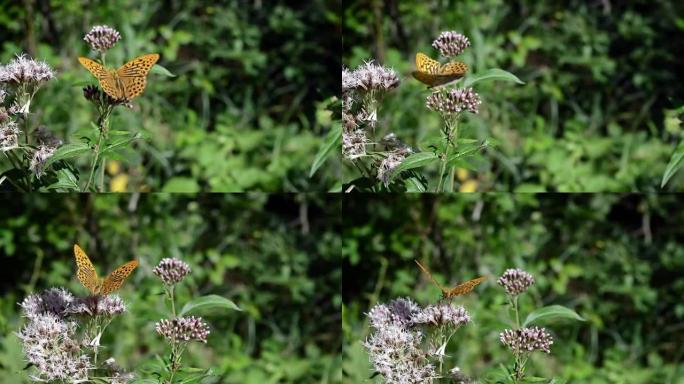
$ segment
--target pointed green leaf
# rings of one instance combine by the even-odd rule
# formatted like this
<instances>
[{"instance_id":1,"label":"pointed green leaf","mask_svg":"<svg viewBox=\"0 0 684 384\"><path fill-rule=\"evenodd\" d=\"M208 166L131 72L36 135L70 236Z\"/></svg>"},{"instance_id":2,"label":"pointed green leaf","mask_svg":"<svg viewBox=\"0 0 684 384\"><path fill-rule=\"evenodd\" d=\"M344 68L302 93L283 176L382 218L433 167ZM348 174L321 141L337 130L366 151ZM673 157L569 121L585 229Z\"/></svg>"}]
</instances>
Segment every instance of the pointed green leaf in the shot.
<instances>
[{"instance_id":1,"label":"pointed green leaf","mask_svg":"<svg viewBox=\"0 0 684 384\"><path fill-rule=\"evenodd\" d=\"M534 323L545 322L563 319L570 319L580 321L586 321L574 311L566 307L559 305L553 305L541 308L534 311L528 315L523 324L524 327Z\"/></svg>"},{"instance_id":2,"label":"pointed green leaf","mask_svg":"<svg viewBox=\"0 0 684 384\"><path fill-rule=\"evenodd\" d=\"M525 84L518 77L507 71L497 68L493 68L495 69L490 69L482 73L467 76L463 83L463 87L468 87L480 81L487 80L498 80L514 82L518 84Z\"/></svg>"},{"instance_id":3,"label":"pointed green leaf","mask_svg":"<svg viewBox=\"0 0 684 384\"><path fill-rule=\"evenodd\" d=\"M185 304L178 316L183 316L186 314L193 313L193 314L209 312L216 310L226 309L231 310L242 311L239 307L230 300L218 295L207 295L195 299Z\"/></svg>"}]
</instances>

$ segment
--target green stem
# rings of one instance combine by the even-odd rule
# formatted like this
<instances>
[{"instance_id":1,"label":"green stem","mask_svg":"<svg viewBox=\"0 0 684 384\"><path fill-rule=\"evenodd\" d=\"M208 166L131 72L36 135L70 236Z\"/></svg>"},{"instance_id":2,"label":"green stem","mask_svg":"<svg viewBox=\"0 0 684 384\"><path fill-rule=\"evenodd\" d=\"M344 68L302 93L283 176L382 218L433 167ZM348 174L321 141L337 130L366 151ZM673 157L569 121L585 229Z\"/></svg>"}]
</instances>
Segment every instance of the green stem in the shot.
<instances>
[{"instance_id":1,"label":"green stem","mask_svg":"<svg viewBox=\"0 0 684 384\"><path fill-rule=\"evenodd\" d=\"M27 148L28 149L30 145L30 137L29 133L30 127L30 123L29 114L25 113L23 116L24 124L25 140ZM27 189L30 193L32 190L32 186L30 172L25 174ZM27 164L26 169L30 168L30 157L27 152L25 152L26 164Z\"/></svg>"},{"instance_id":2,"label":"green stem","mask_svg":"<svg viewBox=\"0 0 684 384\"><path fill-rule=\"evenodd\" d=\"M109 124L109 114L111 113L111 109L108 108L101 116L99 120L99 131L98 141L94 150L95 154L92 162L88 180L84 189L84 192L88 192L91 184L93 183L94 174L100 160L100 154L103 142L106 138L107 133ZM98 187L98 192L102 192L102 183ZM102 173L102 179L104 178ZM104 165L104 160L102 165Z\"/></svg>"},{"instance_id":3,"label":"green stem","mask_svg":"<svg viewBox=\"0 0 684 384\"><path fill-rule=\"evenodd\" d=\"M438 186L437 187L436 192L442 192L446 191L443 189L446 185L444 182L444 176L448 162L449 154L453 144L454 150L456 147L455 139L458 135L458 122L457 117L451 116L445 116L444 119L446 128L445 131L446 147L444 152L441 156L441 162Z\"/></svg>"}]
</instances>

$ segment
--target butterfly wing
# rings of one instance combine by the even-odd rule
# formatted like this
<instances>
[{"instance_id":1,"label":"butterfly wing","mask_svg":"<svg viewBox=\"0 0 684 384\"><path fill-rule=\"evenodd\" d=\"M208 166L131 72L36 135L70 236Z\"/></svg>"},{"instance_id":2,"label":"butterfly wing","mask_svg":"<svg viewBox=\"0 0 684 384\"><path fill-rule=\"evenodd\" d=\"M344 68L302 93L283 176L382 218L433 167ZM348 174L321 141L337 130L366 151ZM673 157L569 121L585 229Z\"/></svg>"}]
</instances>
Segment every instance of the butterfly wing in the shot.
<instances>
[{"instance_id":1,"label":"butterfly wing","mask_svg":"<svg viewBox=\"0 0 684 384\"><path fill-rule=\"evenodd\" d=\"M147 54L138 57L130 61L122 66L117 70L117 74L123 86L125 98L129 100L142 94L146 85L146 77L151 68L155 65L159 58L159 54Z\"/></svg>"},{"instance_id":2,"label":"butterfly wing","mask_svg":"<svg viewBox=\"0 0 684 384\"><path fill-rule=\"evenodd\" d=\"M412 74L416 79L430 87L433 87L449 83L463 77L468 68L467 65L461 62L454 62L442 65L437 61L422 53L418 52L416 55L416 70Z\"/></svg>"},{"instance_id":3,"label":"butterfly wing","mask_svg":"<svg viewBox=\"0 0 684 384\"><path fill-rule=\"evenodd\" d=\"M442 286L434 279L432 275L427 268L422 265L419 261L415 260L414 260L419 267L429 278L433 283L436 286L444 293L448 291Z\"/></svg>"},{"instance_id":4,"label":"butterfly wing","mask_svg":"<svg viewBox=\"0 0 684 384\"><path fill-rule=\"evenodd\" d=\"M448 290L447 297L457 296L466 294L472 291L474 288L485 280L487 280L485 276L473 279L458 285L452 289Z\"/></svg>"},{"instance_id":5,"label":"butterfly wing","mask_svg":"<svg viewBox=\"0 0 684 384\"><path fill-rule=\"evenodd\" d=\"M109 274L102 284L101 295L107 295L121 287L124 281L130 274L138 265L138 261L134 260L124 264Z\"/></svg>"},{"instance_id":6,"label":"butterfly wing","mask_svg":"<svg viewBox=\"0 0 684 384\"><path fill-rule=\"evenodd\" d=\"M90 72L97 78L103 90L110 96L116 99L121 99L124 97L124 93L113 74L100 64L94 61L84 57L79 57L79 62Z\"/></svg>"},{"instance_id":7,"label":"butterfly wing","mask_svg":"<svg viewBox=\"0 0 684 384\"><path fill-rule=\"evenodd\" d=\"M91 291L94 294L98 293L99 279L93 265L84 251L76 244L74 246L74 253L77 266L77 277L84 287Z\"/></svg>"},{"instance_id":8,"label":"butterfly wing","mask_svg":"<svg viewBox=\"0 0 684 384\"><path fill-rule=\"evenodd\" d=\"M437 61L420 52L416 53L416 67L417 71L429 74L437 74L440 72L441 64Z\"/></svg>"}]
</instances>

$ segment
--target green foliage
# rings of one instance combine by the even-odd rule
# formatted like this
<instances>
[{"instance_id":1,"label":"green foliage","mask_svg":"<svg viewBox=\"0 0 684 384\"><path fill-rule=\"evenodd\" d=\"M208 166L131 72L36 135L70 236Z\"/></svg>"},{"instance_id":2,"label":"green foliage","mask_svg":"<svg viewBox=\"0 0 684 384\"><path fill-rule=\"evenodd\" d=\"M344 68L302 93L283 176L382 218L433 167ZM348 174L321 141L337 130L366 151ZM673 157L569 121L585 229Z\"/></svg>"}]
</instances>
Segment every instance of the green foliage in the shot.
<instances>
[{"instance_id":1,"label":"green foliage","mask_svg":"<svg viewBox=\"0 0 684 384\"><path fill-rule=\"evenodd\" d=\"M332 121L318 117L327 111L325 102L338 94L339 80L329 72L340 69L340 57L329 52L339 52L339 1L316 0L295 6L284 0L250 3L234 0L206 1L143 2L126 0L97 2L86 6L78 2L48 1L29 7L19 2L4 4L0 13L0 63L7 63L16 53L26 52L36 59L46 61L57 70L58 78L48 83L35 98L32 110L41 111L40 122L67 144L79 143L83 137L91 137L95 112L82 96L81 88L96 81L77 61L77 56L87 56L89 52L82 36L94 25L106 24L120 31L123 39L107 54L107 65L117 67L138 54L159 52L161 67L152 69L145 93L134 101L134 109L118 108L112 117L111 125L132 135L143 133L145 137L118 148L111 155L117 161L118 171L105 173L106 190L133 191L237 191L254 190L277 191L324 190L336 183L334 163L326 164L310 179L309 171L326 134L332 127ZM81 156L76 164L83 174L90 164L89 156ZM0 172L8 168L7 159L0 160Z\"/></svg>"},{"instance_id":2,"label":"green foliage","mask_svg":"<svg viewBox=\"0 0 684 384\"><path fill-rule=\"evenodd\" d=\"M187 374L200 375L210 368L213 374L203 383L331 383L340 381L340 267L338 221L340 203L336 196L244 194L176 195L166 194L92 195L4 195L0 212L0 253L3 265L0 275L0 327L3 336L0 340L0 383L28 383L20 342L15 335L23 323L17 304L29 293L53 286L64 286L76 294L85 295L86 291L76 279L72 246L77 242L82 245L101 274L133 258L141 263L119 291L128 306L128 312L114 319L105 332L102 343L121 366L135 372L141 380L154 378L164 365L162 358L168 355L164 341L154 330L154 323L170 316L162 283L151 271L163 257L176 257L190 264L191 273L174 291L183 312L201 315L211 327L207 345L192 343L183 355L183 366L201 369Z\"/></svg>"},{"instance_id":3,"label":"green foliage","mask_svg":"<svg viewBox=\"0 0 684 384\"><path fill-rule=\"evenodd\" d=\"M343 295L344 378L346 383L381 382L379 377L369 380L373 372L361 343L369 333L365 315L374 304L409 295L423 306L438 300L441 293L415 266L414 259L425 260L439 283L452 285L478 276L489 277L474 292L456 299L456 304L465 306L472 316L472 322L458 330L458 338L447 349L456 365L470 377L489 380L484 374L508 362L506 349L499 342L498 333L509 326L505 293L495 280L508 268L521 268L533 274L537 283L518 301L523 314L528 314L527 323L541 324L550 331L554 339L550 354L533 355L527 364L528 372L537 376L586 383L681 383L684 371L679 345L684 342L680 329L684 324L684 307L680 300L684 292L684 265L682 197L678 195L611 195L519 194L472 194L420 196L403 195L371 196L351 195L344 200L343 253L344 290ZM570 309L586 321L579 321L575 314L550 304L559 305Z\"/></svg>"},{"instance_id":4,"label":"green foliage","mask_svg":"<svg viewBox=\"0 0 684 384\"><path fill-rule=\"evenodd\" d=\"M681 124L671 124L672 112L684 104L680 59L683 46L681 13L677 1L590 3L574 0L557 3L527 1L477 0L430 2L393 0L382 2L351 1L345 4L343 64L352 69L371 57L403 74L401 85L386 96L380 109L378 138L392 132L409 145L427 150L423 143L438 140L441 124L439 118L425 108L425 87L410 77L415 53L420 51L437 56L429 44L441 31L452 30L461 32L470 38L471 46L460 57L476 75L490 68L501 68L514 74L526 84L517 85L495 82L478 83L476 89L483 100L479 113L461 124L462 137L477 139L496 138L501 144L485 150L486 155L474 168L478 191L554 191L577 192L622 191L659 191L668 161L682 137ZM684 175L677 172L667 184L666 190L680 190L684 185ZM343 179L353 178L357 170L347 166ZM432 179L439 171L438 165L433 163L427 176ZM462 179L456 190L467 182Z\"/></svg>"}]
</instances>

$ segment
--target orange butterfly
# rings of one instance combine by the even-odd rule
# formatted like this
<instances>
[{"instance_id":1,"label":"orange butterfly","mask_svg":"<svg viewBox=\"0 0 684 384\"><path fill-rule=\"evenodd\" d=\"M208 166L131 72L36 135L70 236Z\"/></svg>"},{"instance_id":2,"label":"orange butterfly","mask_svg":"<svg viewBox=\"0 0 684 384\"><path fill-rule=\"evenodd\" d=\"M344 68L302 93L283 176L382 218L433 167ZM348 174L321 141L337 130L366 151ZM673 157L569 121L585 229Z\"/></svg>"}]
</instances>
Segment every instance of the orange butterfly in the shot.
<instances>
[{"instance_id":1,"label":"orange butterfly","mask_svg":"<svg viewBox=\"0 0 684 384\"><path fill-rule=\"evenodd\" d=\"M450 299L456 296L462 295L466 294L470 292L478 285L483 282L487 278L483 276L473 279L460 284L450 289L439 284L433 277L429 270L416 260L414 260L419 267L442 292L442 299Z\"/></svg>"},{"instance_id":2,"label":"orange butterfly","mask_svg":"<svg viewBox=\"0 0 684 384\"><path fill-rule=\"evenodd\" d=\"M459 79L464 76L468 68L466 64L461 62L453 62L445 64L442 64L420 52L416 54L416 71L412 72L413 77L425 84L430 88L446 84Z\"/></svg>"},{"instance_id":3,"label":"orange butterfly","mask_svg":"<svg viewBox=\"0 0 684 384\"><path fill-rule=\"evenodd\" d=\"M103 90L110 96L115 99L129 101L143 93L147 82L146 77L148 73L158 60L160 56L156 53L142 55L126 63L116 70L109 70L99 63L90 59L83 57L78 58L79 62L98 79Z\"/></svg>"},{"instance_id":4,"label":"orange butterfly","mask_svg":"<svg viewBox=\"0 0 684 384\"><path fill-rule=\"evenodd\" d=\"M138 260L133 260L128 262L119 267L112 272L104 279L98 277L97 273L92 263L86 254L76 243L74 246L74 253L77 266L77 277L84 287L91 291L93 295L107 295L120 288L126 278L138 265Z\"/></svg>"}]
</instances>

